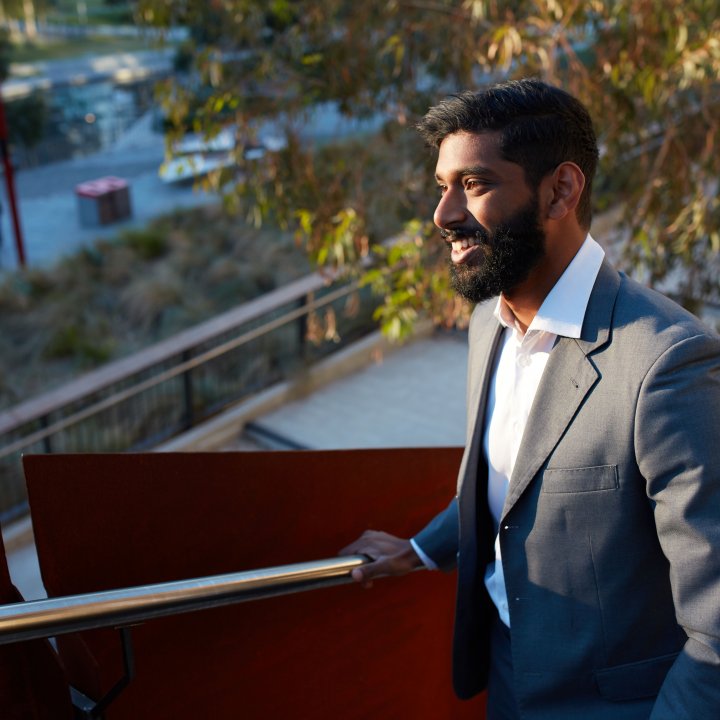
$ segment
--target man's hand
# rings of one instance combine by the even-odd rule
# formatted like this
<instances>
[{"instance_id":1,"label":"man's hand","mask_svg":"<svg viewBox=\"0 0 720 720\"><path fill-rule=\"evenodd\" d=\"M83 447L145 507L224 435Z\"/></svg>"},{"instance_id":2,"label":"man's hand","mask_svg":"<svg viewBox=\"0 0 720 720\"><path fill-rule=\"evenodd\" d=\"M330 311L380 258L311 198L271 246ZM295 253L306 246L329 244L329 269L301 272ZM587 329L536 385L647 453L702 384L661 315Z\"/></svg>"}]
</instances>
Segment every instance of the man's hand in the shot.
<instances>
[{"instance_id":1,"label":"man's hand","mask_svg":"<svg viewBox=\"0 0 720 720\"><path fill-rule=\"evenodd\" d=\"M352 570L352 578L366 588L372 587L372 582L374 578L382 576L398 576L403 575L413 570L423 567L423 563L413 548L409 540L396 537L380 531L366 530L360 538L340 551L338 555L367 555L372 562Z\"/></svg>"}]
</instances>

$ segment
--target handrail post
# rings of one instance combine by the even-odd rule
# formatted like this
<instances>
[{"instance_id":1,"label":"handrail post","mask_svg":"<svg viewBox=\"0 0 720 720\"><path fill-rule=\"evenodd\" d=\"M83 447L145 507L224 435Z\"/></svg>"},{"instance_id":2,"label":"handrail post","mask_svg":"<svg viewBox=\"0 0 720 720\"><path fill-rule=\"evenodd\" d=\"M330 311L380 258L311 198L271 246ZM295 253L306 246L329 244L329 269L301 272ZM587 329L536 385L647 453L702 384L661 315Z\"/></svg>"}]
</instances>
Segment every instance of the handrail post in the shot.
<instances>
[{"instance_id":1,"label":"handrail post","mask_svg":"<svg viewBox=\"0 0 720 720\"><path fill-rule=\"evenodd\" d=\"M44 436L42 441L43 445L43 449L46 454L52 454L53 451L51 437L50 435ZM49 427L49 422L48 415L44 415L40 417L39 422L42 429L45 430Z\"/></svg>"},{"instance_id":2,"label":"handrail post","mask_svg":"<svg viewBox=\"0 0 720 720\"><path fill-rule=\"evenodd\" d=\"M297 321L298 327L298 331L299 355L302 359L303 363L307 360L307 346L308 324L308 313L306 312L299 316ZM299 309L306 308L313 299L313 293L308 293L299 298L297 305Z\"/></svg>"},{"instance_id":3,"label":"handrail post","mask_svg":"<svg viewBox=\"0 0 720 720\"><path fill-rule=\"evenodd\" d=\"M193 387L192 368L188 368L182 373L183 393L183 402L184 410L182 424L184 429L187 430L193 427L195 423L193 398ZM192 356L191 349L187 349L182 352L181 358L183 363L188 362Z\"/></svg>"},{"instance_id":4,"label":"handrail post","mask_svg":"<svg viewBox=\"0 0 720 720\"><path fill-rule=\"evenodd\" d=\"M76 720L102 720L105 711L109 706L130 683L135 677L135 662L131 631L129 627L119 627L121 639L123 659L123 674L113 687L99 700L95 701L76 689L71 687L71 697L75 711Z\"/></svg>"}]
</instances>

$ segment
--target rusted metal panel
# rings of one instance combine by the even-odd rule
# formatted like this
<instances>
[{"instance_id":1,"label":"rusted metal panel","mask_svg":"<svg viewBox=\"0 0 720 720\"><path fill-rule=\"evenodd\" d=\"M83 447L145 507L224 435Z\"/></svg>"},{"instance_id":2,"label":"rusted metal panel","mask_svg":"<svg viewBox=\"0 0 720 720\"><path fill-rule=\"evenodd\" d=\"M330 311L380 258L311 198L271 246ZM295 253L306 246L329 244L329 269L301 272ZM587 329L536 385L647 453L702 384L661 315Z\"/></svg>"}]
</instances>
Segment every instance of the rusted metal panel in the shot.
<instances>
[{"instance_id":1,"label":"rusted metal panel","mask_svg":"<svg viewBox=\"0 0 720 720\"><path fill-rule=\"evenodd\" d=\"M42 575L49 595L63 595L242 570L331 556L369 526L406 536L421 527L453 494L461 449L421 449L236 453L34 456L24 460ZM153 621L133 629L137 676L108 711L108 719L225 717L262 718L482 718L482 699L463 704L453 697L450 681L451 636L455 577L422 571L409 577L379 581L370 591L344 586ZM69 637L60 644L63 660L80 690L97 697L113 685L121 673L120 640L113 631L95 631Z\"/></svg>"}]
</instances>

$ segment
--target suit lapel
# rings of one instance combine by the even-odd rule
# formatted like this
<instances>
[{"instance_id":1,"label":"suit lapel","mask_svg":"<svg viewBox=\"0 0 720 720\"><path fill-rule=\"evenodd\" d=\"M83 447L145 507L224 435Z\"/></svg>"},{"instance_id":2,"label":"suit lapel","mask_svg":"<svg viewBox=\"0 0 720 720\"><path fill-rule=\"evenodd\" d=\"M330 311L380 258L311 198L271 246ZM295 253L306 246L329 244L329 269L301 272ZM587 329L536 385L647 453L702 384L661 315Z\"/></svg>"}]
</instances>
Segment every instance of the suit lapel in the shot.
<instances>
[{"instance_id":1,"label":"suit lapel","mask_svg":"<svg viewBox=\"0 0 720 720\"><path fill-rule=\"evenodd\" d=\"M488 303L481 315L473 318L475 331L472 336L469 359L466 448L458 475L458 493L463 489L475 485L478 469L481 465L482 430L488 390L496 351L504 327L497 321Z\"/></svg>"},{"instance_id":2,"label":"suit lapel","mask_svg":"<svg viewBox=\"0 0 720 720\"><path fill-rule=\"evenodd\" d=\"M496 352L503 328L494 316L491 308L486 307L484 312L477 310L473 319L468 374L468 426L466 448L458 474L459 546L463 561L459 566L459 584L472 583L475 576L478 559L478 539L477 532L478 514L487 503L486 482L479 482L482 476L487 477L487 472L482 472L485 462L482 453L483 430L487 395Z\"/></svg>"},{"instance_id":3,"label":"suit lapel","mask_svg":"<svg viewBox=\"0 0 720 720\"><path fill-rule=\"evenodd\" d=\"M598 372L589 356L608 342L614 304L620 282L618 274L607 262L603 262L590 297L580 339L559 338L550 355L533 403L515 464L503 510L503 518L526 489L559 441L587 395L598 379Z\"/></svg>"},{"instance_id":4,"label":"suit lapel","mask_svg":"<svg viewBox=\"0 0 720 720\"><path fill-rule=\"evenodd\" d=\"M473 443L482 431L487 396L497 348L504 328L493 315L483 325L481 334L476 341L478 349L472 354L469 372L469 394L468 439Z\"/></svg>"}]
</instances>

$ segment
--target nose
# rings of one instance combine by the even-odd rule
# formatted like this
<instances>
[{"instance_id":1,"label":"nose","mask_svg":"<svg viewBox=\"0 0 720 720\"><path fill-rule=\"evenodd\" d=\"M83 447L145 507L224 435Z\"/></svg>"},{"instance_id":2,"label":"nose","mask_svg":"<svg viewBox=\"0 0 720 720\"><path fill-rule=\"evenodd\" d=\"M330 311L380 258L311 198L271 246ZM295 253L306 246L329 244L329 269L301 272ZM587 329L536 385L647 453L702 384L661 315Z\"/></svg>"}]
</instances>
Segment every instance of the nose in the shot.
<instances>
[{"instance_id":1,"label":"nose","mask_svg":"<svg viewBox=\"0 0 720 720\"><path fill-rule=\"evenodd\" d=\"M467 210L465 198L464 194L461 190L450 187L443 193L440 199L433 215L433 220L436 226L442 229L451 229L455 226L462 223L466 220Z\"/></svg>"}]
</instances>

